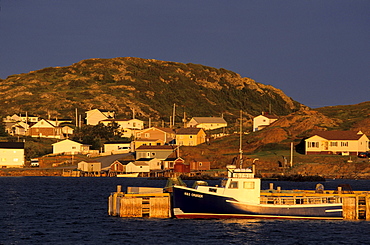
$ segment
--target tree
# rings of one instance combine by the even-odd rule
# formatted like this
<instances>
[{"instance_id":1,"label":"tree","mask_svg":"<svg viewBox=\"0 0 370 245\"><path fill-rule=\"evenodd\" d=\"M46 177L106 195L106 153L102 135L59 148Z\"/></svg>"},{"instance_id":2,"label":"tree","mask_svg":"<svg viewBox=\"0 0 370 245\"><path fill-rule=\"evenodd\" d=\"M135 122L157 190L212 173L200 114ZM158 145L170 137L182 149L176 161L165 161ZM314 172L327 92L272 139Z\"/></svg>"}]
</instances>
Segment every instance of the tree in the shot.
<instances>
[{"instance_id":1,"label":"tree","mask_svg":"<svg viewBox=\"0 0 370 245\"><path fill-rule=\"evenodd\" d=\"M92 149L98 150L103 146L104 142L111 141L111 140L120 139L121 133L118 129L119 129L119 127L117 123L112 123L111 125L107 126L104 125L100 123L100 124L94 126L92 125L86 125L80 128L76 129L72 138L72 140L79 141L85 144L90 144Z\"/></svg>"},{"instance_id":2,"label":"tree","mask_svg":"<svg viewBox=\"0 0 370 245\"><path fill-rule=\"evenodd\" d=\"M0 123L0 137L3 137L8 136L8 132L7 134L5 127L5 124L2 120Z\"/></svg>"}]
</instances>

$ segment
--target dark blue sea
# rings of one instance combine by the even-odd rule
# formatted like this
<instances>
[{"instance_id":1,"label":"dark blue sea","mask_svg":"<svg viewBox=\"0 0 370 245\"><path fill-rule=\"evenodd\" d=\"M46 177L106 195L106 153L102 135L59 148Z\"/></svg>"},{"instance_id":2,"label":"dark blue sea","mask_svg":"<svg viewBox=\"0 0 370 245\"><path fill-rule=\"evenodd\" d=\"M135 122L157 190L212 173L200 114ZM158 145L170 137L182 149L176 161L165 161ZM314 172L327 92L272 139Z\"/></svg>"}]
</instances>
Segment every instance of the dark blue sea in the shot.
<instances>
[{"instance_id":1,"label":"dark blue sea","mask_svg":"<svg viewBox=\"0 0 370 245\"><path fill-rule=\"evenodd\" d=\"M164 187L166 180L149 180L145 178L88 178L38 177L0 177L0 244L194 244L321 244L370 244L370 222L362 221L324 221L290 220L190 220L166 219L131 218L110 217L107 213L107 199L110 193L116 191L116 186L121 184L124 191L129 186ZM339 184L350 184L354 190L370 190L370 180L330 180L322 183L326 189L334 189ZM280 185L282 189L315 189L316 182L274 182L275 187ZM263 189L268 189L270 181L263 183ZM188 185L192 185L192 181L187 181Z\"/></svg>"}]
</instances>

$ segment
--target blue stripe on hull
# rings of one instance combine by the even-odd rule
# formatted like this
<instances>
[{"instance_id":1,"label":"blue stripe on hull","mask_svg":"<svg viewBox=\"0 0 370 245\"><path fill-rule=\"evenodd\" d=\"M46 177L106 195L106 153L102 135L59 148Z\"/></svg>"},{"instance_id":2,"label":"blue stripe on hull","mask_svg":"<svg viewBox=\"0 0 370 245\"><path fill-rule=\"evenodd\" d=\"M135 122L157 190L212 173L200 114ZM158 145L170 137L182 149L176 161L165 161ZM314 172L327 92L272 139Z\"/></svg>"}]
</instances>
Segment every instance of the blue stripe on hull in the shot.
<instances>
[{"instance_id":1,"label":"blue stripe on hull","mask_svg":"<svg viewBox=\"0 0 370 245\"><path fill-rule=\"evenodd\" d=\"M308 218L310 219L335 218L342 219L342 204L334 204L290 205L253 205L239 202L232 198L214 194L200 192L189 188L179 188L175 187L173 191L173 198L174 208L183 211L182 217L189 216L206 216L210 217L210 215L224 217L231 216L235 217L260 218Z\"/></svg>"}]
</instances>

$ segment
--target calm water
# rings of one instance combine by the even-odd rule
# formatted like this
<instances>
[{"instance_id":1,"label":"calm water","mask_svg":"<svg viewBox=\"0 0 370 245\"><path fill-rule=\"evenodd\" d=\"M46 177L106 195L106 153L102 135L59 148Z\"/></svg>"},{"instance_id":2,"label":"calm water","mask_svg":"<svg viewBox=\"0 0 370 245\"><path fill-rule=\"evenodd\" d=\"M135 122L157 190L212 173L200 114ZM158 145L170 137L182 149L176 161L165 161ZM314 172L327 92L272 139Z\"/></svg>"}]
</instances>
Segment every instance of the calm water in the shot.
<instances>
[{"instance_id":1,"label":"calm water","mask_svg":"<svg viewBox=\"0 0 370 245\"><path fill-rule=\"evenodd\" d=\"M111 192L115 191L118 184L122 185L123 191L128 186L140 186L163 187L167 181L157 180L149 180L142 178L74 178L52 177L0 177L0 244L149 244L294 244L370 244L370 222L362 221L313 221L279 220L190 220L164 219L134 219L111 217L107 215L107 198ZM323 183L326 189L333 189L339 184L347 183L351 184L354 190L370 190L370 181L336 180ZM275 186L280 186L284 189L314 189L317 182L275 182ZM268 188L268 182L263 182L263 188Z\"/></svg>"}]
</instances>

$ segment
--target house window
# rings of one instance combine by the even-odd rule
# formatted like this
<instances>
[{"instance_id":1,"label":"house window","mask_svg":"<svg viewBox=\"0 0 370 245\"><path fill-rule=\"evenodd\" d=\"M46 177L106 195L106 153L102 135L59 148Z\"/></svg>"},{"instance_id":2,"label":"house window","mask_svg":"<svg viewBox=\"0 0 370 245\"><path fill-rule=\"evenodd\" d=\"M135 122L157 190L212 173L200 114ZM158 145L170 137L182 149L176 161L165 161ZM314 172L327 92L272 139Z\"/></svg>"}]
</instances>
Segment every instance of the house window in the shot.
<instances>
[{"instance_id":1,"label":"house window","mask_svg":"<svg viewBox=\"0 0 370 245\"><path fill-rule=\"evenodd\" d=\"M173 168L174 166L174 162L170 162L169 165L170 168Z\"/></svg>"},{"instance_id":2,"label":"house window","mask_svg":"<svg viewBox=\"0 0 370 245\"><path fill-rule=\"evenodd\" d=\"M145 138L149 138L150 136L150 134L149 133L145 133Z\"/></svg>"},{"instance_id":3,"label":"house window","mask_svg":"<svg viewBox=\"0 0 370 245\"><path fill-rule=\"evenodd\" d=\"M337 147L338 146L338 142L330 142L330 146L333 147Z\"/></svg>"},{"instance_id":4,"label":"house window","mask_svg":"<svg viewBox=\"0 0 370 245\"><path fill-rule=\"evenodd\" d=\"M141 137L141 133L137 133L137 137L140 138Z\"/></svg>"},{"instance_id":5,"label":"house window","mask_svg":"<svg viewBox=\"0 0 370 245\"><path fill-rule=\"evenodd\" d=\"M308 142L308 147L311 148L319 148L319 142Z\"/></svg>"},{"instance_id":6,"label":"house window","mask_svg":"<svg viewBox=\"0 0 370 245\"><path fill-rule=\"evenodd\" d=\"M190 139L194 137L192 136L191 134L189 137Z\"/></svg>"},{"instance_id":7,"label":"house window","mask_svg":"<svg viewBox=\"0 0 370 245\"><path fill-rule=\"evenodd\" d=\"M72 146L72 149L76 149L76 147L74 146Z\"/></svg>"},{"instance_id":8,"label":"house window","mask_svg":"<svg viewBox=\"0 0 370 245\"><path fill-rule=\"evenodd\" d=\"M157 154L154 152L151 153L153 157L154 156Z\"/></svg>"},{"instance_id":9,"label":"house window","mask_svg":"<svg viewBox=\"0 0 370 245\"><path fill-rule=\"evenodd\" d=\"M348 147L348 142L341 142L341 146L344 147Z\"/></svg>"},{"instance_id":10,"label":"house window","mask_svg":"<svg viewBox=\"0 0 370 245\"><path fill-rule=\"evenodd\" d=\"M229 187L231 189L237 189L238 187L238 182L236 181L231 181Z\"/></svg>"},{"instance_id":11,"label":"house window","mask_svg":"<svg viewBox=\"0 0 370 245\"><path fill-rule=\"evenodd\" d=\"M202 166L202 162L199 162L199 166Z\"/></svg>"}]
</instances>

